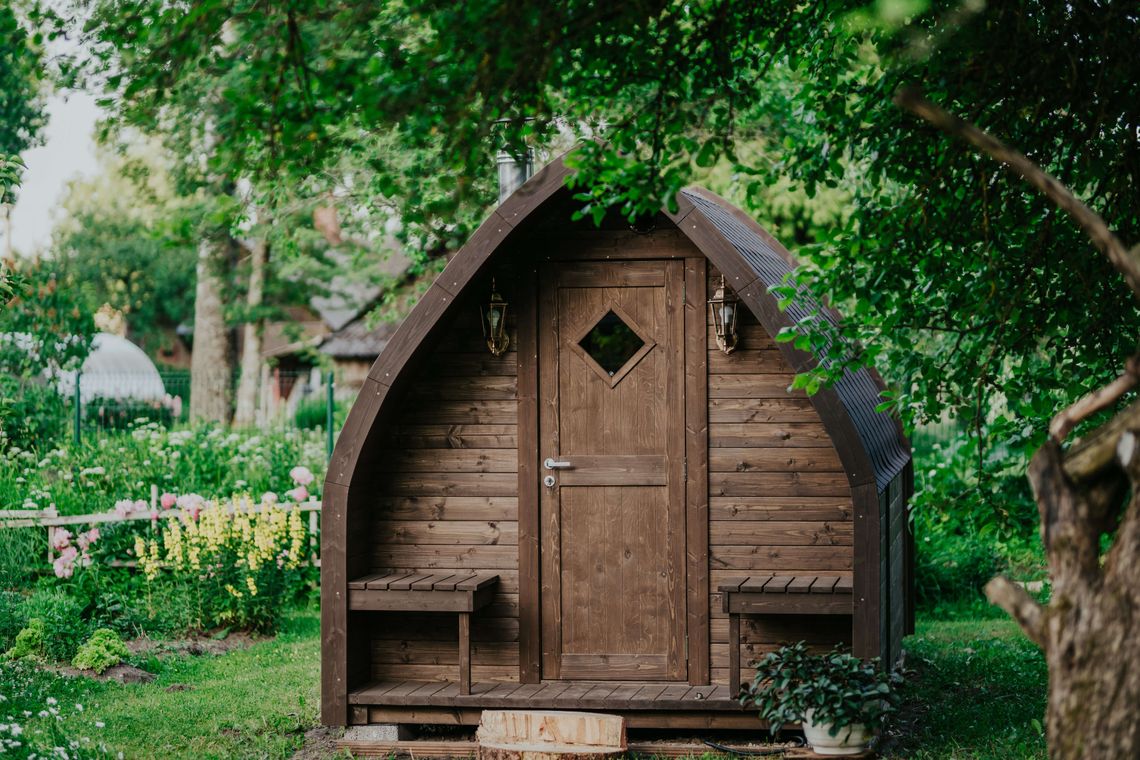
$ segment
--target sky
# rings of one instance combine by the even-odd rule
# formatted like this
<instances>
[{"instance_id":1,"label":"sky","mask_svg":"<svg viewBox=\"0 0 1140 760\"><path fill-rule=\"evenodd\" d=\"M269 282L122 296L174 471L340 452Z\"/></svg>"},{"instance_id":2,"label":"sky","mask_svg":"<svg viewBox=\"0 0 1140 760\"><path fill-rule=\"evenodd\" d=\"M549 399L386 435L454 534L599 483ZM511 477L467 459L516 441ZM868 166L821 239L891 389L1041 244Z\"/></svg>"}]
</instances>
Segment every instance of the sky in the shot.
<instances>
[{"instance_id":1,"label":"sky","mask_svg":"<svg viewBox=\"0 0 1140 760\"><path fill-rule=\"evenodd\" d=\"M19 254L30 255L49 246L53 226L59 214L56 210L63 198L68 181L79 176L92 176L98 171L94 133L99 111L94 96L84 93L73 93L67 96L52 94L47 103L49 121L45 134L46 141L43 146L25 151L22 156L27 166L16 204L11 213L13 247Z\"/></svg>"}]
</instances>

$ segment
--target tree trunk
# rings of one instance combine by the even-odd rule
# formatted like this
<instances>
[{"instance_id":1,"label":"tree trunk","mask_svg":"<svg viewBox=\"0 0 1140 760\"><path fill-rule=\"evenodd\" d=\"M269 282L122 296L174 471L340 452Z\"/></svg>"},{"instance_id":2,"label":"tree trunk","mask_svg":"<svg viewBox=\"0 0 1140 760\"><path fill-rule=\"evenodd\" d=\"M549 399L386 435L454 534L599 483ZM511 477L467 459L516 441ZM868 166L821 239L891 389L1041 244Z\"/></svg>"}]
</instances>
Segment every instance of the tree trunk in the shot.
<instances>
[{"instance_id":1,"label":"tree trunk","mask_svg":"<svg viewBox=\"0 0 1140 760\"><path fill-rule=\"evenodd\" d=\"M1025 592L1001 578L986 587L990 598L1006 607L1045 652L1050 678L1046 720L1050 757L1059 760L1082 758L1135 758L1140 756L1140 505L1133 494L1120 516L1127 488L1122 468L1135 485L1140 476L1140 459L1132 432L1118 434L1118 466L1086 472L1074 471L1056 441L1049 440L1033 458L1029 475L1041 515L1042 532L1054 584L1052 601L1043 608L1027 596L1010 604ZM1115 531L1113 546L1101 562L1100 536Z\"/></svg>"},{"instance_id":2,"label":"tree trunk","mask_svg":"<svg viewBox=\"0 0 1140 760\"><path fill-rule=\"evenodd\" d=\"M191 371L190 420L228 423L231 410L231 385L232 371L229 335L225 322L222 297L224 282L221 273L227 271L232 249L232 240L227 236L204 239L199 246Z\"/></svg>"},{"instance_id":3,"label":"tree trunk","mask_svg":"<svg viewBox=\"0 0 1140 760\"><path fill-rule=\"evenodd\" d=\"M262 363L261 352L264 320L259 317L255 317L243 325L243 340L234 424L240 426L250 426L256 423L258 394ZM247 307L254 316L262 303L268 250L268 246L264 241L258 240L251 245L251 259L247 298Z\"/></svg>"}]
</instances>

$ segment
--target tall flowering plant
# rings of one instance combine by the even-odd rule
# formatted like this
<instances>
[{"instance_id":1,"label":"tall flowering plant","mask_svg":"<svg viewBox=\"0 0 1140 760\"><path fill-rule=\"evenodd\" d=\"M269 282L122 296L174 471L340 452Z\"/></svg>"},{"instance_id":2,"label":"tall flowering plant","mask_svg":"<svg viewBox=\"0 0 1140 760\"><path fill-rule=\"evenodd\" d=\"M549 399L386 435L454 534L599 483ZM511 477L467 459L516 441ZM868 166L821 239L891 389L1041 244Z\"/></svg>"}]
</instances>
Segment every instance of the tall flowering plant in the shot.
<instances>
[{"instance_id":1,"label":"tall flowering plant","mask_svg":"<svg viewBox=\"0 0 1140 760\"><path fill-rule=\"evenodd\" d=\"M166 584L178 585L195 604L200 627L230 626L261 631L274 629L285 604L302 593L313 572L306 561L305 552L309 536L300 512L290 502L278 503L276 496L268 492L257 502L246 496L229 500L196 502L193 509L184 509L178 518L165 521L154 538L135 537L134 551L152 596Z\"/></svg>"}]
</instances>

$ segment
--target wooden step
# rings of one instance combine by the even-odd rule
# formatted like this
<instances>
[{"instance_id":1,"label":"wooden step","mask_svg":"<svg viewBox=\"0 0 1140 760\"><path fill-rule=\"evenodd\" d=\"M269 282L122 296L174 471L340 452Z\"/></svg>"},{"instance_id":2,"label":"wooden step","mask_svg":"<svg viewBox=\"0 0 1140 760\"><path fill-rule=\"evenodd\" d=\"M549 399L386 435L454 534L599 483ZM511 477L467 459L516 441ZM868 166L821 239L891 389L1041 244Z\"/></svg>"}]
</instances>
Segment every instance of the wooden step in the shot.
<instances>
[{"instance_id":1,"label":"wooden step","mask_svg":"<svg viewBox=\"0 0 1140 760\"><path fill-rule=\"evenodd\" d=\"M484 710L477 734L479 760L554 760L570 758L577 760L597 760L623 753L626 749L626 735L625 722L622 716L573 711L524 710Z\"/></svg>"}]
</instances>

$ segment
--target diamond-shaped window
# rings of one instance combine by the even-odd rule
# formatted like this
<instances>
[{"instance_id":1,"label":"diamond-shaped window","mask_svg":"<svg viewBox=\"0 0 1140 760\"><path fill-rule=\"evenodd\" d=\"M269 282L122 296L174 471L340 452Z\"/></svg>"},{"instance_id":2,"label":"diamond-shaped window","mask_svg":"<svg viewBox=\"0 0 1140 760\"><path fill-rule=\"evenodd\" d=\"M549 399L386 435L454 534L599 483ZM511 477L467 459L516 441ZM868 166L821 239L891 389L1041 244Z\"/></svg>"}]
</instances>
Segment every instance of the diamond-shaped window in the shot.
<instances>
[{"instance_id":1,"label":"diamond-shaped window","mask_svg":"<svg viewBox=\"0 0 1140 760\"><path fill-rule=\"evenodd\" d=\"M582 349L591 357L612 377L620 370L646 345L643 339L611 309L595 325L579 342Z\"/></svg>"}]
</instances>

